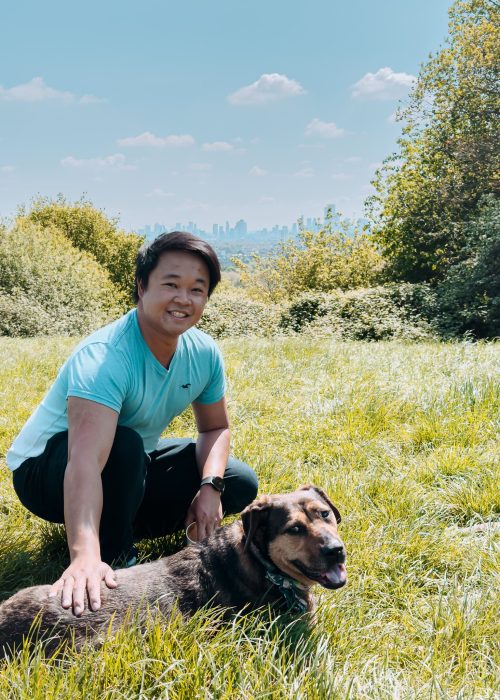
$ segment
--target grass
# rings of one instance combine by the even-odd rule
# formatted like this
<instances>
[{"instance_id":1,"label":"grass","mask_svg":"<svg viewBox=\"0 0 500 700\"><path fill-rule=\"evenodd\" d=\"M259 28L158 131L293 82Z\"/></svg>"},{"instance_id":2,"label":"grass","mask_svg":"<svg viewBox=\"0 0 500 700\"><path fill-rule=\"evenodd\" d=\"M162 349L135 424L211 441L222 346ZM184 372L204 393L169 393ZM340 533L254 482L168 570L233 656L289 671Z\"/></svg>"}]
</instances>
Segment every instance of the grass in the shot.
<instances>
[{"instance_id":1,"label":"grass","mask_svg":"<svg viewBox=\"0 0 500 700\"><path fill-rule=\"evenodd\" d=\"M499 672L498 530L493 527L499 520L499 349L493 344L340 343L324 339L287 338L268 340L237 339L222 342L227 365L234 453L258 470L262 493L289 490L308 481L323 486L343 513L341 532L348 549L349 584L339 592L321 592L317 626L308 632L300 622L284 618L274 622L267 614L241 615L230 624L220 622L218 611L200 611L187 625L176 616L161 622L154 618L143 635L131 621L100 650L68 651L59 659L44 659L39 650L0 665L0 698L114 698L298 698L382 698L498 698ZM26 512L15 498L3 457L10 443L43 394L75 341L70 339L1 339L0 344L0 463L0 595L2 599L22 586L54 580L66 561L63 533ZM192 415L188 412L176 420L168 432L177 435L194 435ZM158 556L177 542L142 543L142 557ZM487 522L483 531L473 527Z\"/></svg>"}]
</instances>

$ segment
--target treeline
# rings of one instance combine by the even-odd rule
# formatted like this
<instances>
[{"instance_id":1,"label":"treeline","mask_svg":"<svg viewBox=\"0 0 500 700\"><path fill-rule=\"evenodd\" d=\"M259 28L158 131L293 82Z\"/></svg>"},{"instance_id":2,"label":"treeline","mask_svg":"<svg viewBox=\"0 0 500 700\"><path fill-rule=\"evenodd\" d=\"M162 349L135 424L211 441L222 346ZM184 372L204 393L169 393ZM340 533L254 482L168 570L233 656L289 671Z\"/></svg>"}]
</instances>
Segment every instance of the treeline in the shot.
<instances>
[{"instance_id":1,"label":"treeline","mask_svg":"<svg viewBox=\"0 0 500 700\"><path fill-rule=\"evenodd\" d=\"M223 283L210 302L200 325L214 336L287 333L327 334L347 339L454 337L494 338L500 336L500 235L498 130L500 110L499 62L500 48L500 4L492 0L458 0L450 9L449 33L445 46L423 65L406 107L398 112L403 128L397 152L388 157L374 177L375 194L366 202L370 228L352 233L347 224L328 216L323 229L317 233L301 229L297 240L284 243L268 258L256 256L249 266L237 262L238 284ZM12 226L0 227L0 335L84 334L130 308L135 256L143 238L119 229L118 224L84 200L72 204L61 197L54 201L39 199L20 211Z\"/></svg>"}]
</instances>

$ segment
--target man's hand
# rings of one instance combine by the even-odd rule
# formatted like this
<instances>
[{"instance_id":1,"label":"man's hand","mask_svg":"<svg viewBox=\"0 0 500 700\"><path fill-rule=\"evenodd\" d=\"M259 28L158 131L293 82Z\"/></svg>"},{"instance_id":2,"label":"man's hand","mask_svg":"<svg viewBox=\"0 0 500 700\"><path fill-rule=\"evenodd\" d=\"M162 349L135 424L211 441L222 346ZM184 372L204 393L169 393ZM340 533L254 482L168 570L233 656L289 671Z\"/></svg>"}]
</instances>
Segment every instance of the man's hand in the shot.
<instances>
[{"instance_id":1,"label":"man's hand","mask_svg":"<svg viewBox=\"0 0 500 700\"><path fill-rule=\"evenodd\" d=\"M52 586L49 593L49 597L54 597L61 593L61 601L62 607L68 609L72 607L74 615L78 616L82 614L85 608L85 602L87 598L89 608L93 611L99 610L101 603L100 587L103 580L109 588L116 588L117 584L111 567L94 556L82 556L75 558L57 581Z\"/></svg>"},{"instance_id":2,"label":"man's hand","mask_svg":"<svg viewBox=\"0 0 500 700\"><path fill-rule=\"evenodd\" d=\"M197 524L197 539L200 541L215 531L220 525L223 516L220 495L211 485L204 485L200 489L192 501L187 513L185 521L186 526L195 521Z\"/></svg>"}]
</instances>

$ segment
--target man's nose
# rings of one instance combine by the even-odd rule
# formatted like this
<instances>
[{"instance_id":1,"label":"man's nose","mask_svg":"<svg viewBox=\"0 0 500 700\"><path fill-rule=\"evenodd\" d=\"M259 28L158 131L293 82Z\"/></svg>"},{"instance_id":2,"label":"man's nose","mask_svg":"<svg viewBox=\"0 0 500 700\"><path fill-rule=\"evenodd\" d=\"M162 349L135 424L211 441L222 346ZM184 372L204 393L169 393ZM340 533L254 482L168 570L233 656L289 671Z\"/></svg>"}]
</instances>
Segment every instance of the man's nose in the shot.
<instances>
[{"instance_id":1,"label":"man's nose","mask_svg":"<svg viewBox=\"0 0 500 700\"><path fill-rule=\"evenodd\" d=\"M177 288L173 299L182 303L188 303L190 300L190 296L188 291L184 289Z\"/></svg>"}]
</instances>

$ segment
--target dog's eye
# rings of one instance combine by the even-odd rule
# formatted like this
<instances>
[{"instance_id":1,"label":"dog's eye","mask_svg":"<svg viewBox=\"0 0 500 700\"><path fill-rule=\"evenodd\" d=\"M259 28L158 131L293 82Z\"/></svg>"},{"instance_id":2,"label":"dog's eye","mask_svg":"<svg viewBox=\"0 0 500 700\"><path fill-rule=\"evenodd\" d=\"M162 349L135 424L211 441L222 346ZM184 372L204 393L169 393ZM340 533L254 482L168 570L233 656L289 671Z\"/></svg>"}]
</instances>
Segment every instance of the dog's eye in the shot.
<instances>
[{"instance_id":1,"label":"dog's eye","mask_svg":"<svg viewBox=\"0 0 500 700\"><path fill-rule=\"evenodd\" d=\"M287 529L286 532L290 534L300 534L304 532L304 527L300 525L296 525L292 526Z\"/></svg>"},{"instance_id":2,"label":"dog's eye","mask_svg":"<svg viewBox=\"0 0 500 700\"><path fill-rule=\"evenodd\" d=\"M331 514L331 511L327 511L329 510L325 511L321 511L320 513L320 516L324 519L328 519Z\"/></svg>"}]
</instances>

